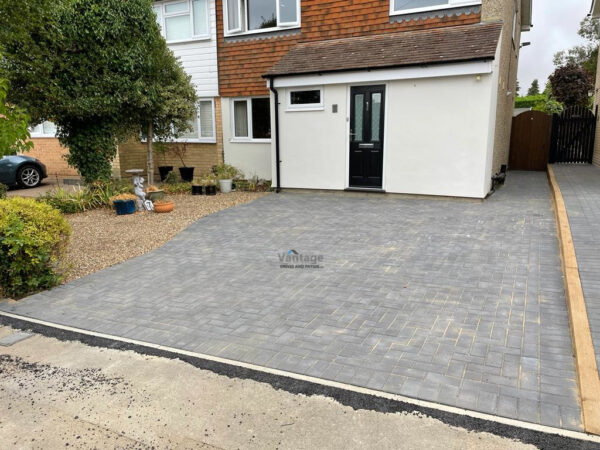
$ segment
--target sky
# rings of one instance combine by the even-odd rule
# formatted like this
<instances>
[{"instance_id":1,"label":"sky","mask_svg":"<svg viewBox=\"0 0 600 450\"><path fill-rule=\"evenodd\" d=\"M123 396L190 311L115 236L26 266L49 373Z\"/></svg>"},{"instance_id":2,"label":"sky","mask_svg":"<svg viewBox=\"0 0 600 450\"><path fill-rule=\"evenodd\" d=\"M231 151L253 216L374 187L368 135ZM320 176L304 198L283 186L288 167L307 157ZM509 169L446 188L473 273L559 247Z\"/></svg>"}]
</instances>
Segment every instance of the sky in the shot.
<instances>
[{"instance_id":1,"label":"sky","mask_svg":"<svg viewBox=\"0 0 600 450\"><path fill-rule=\"evenodd\" d=\"M534 78L539 79L540 89L543 90L548 77L554 70L553 57L556 52L563 49L567 49L584 42L578 35L579 23L590 11L592 0L533 0L533 28L528 32L522 33L522 42L530 41L532 45L521 49L518 77L521 89L520 94L524 96Z\"/></svg>"}]
</instances>

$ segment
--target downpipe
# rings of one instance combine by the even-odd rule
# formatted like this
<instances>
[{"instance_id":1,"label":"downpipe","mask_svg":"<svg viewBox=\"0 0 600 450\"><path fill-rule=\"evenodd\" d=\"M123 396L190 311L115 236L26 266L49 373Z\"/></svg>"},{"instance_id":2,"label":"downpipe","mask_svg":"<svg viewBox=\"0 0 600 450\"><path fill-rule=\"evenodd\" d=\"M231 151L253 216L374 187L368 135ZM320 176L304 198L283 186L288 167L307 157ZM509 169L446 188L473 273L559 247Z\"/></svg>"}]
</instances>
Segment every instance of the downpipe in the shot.
<instances>
[{"instance_id":1,"label":"downpipe","mask_svg":"<svg viewBox=\"0 0 600 450\"><path fill-rule=\"evenodd\" d=\"M271 76L269 79L269 87L270 91L274 94L274 113L275 121L274 126L275 130L275 141L276 175L276 187L275 192L278 193L281 191L280 182L280 153L279 130L279 95L277 90L274 86L274 80Z\"/></svg>"}]
</instances>

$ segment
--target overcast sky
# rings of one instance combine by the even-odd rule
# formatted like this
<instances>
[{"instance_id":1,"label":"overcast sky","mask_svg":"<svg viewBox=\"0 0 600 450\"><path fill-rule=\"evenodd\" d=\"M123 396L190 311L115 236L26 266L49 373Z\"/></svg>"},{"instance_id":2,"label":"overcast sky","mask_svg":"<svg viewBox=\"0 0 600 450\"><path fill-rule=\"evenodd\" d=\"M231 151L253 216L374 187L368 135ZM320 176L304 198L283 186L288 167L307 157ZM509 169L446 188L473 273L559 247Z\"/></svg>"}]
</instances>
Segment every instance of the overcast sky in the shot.
<instances>
[{"instance_id":1,"label":"overcast sky","mask_svg":"<svg viewBox=\"0 0 600 450\"><path fill-rule=\"evenodd\" d=\"M521 89L521 95L525 95L533 79L537 78L540 82L540 89L543 90L548 76L554 71L553 56L559 50L566 49L583 42L577 33L580 21L589 13L592 0L533 0L533 28L528 32L522 33L522 41L530 41L532 45L521 49L518 77Z\"/></svg>"}]
</instances>

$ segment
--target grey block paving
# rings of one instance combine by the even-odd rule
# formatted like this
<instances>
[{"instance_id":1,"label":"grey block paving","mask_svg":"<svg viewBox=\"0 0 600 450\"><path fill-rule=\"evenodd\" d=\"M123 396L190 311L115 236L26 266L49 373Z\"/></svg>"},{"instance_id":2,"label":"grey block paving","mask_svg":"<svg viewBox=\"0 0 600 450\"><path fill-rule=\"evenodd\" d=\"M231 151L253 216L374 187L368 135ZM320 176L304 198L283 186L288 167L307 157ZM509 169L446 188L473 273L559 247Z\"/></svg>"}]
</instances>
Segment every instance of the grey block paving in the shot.
<instances>
[{"instance_id":1,"label":"grey block paving","mask_svg":"<svg viewBox=\"0 0 600 450\"><path fill-rule=\"evenodd\" d=\"M553 167L566 207L578 264L582 286L595 348L596 360L600 366L600 168L592 165L571 165L555 164Z\"/></svg>"},{"instance_id":2,"label":"grey block paving","mask_svg":"<svg viewBox=\"0 0 600 450\"><path fill-rule=\"evenodd\" d=\"M5 336L0 339L0 346L11 346L28 338L32 336L32 333L17 331Z\"/></svg>"},{"instance_id":3,"label":"grey block paving","mask_svg":"<svg viewBox=\"0 0 600 450\"><path fill-rule=\"evenodd\" d=\"M1 310L63 324L319 377L494 414L581 431L581 422L556 230L545 174L510 172L506 185L486 201L364 195L283 193L205 217L156 251L14 304L0 303ZM324 255L321 269L280 268L279 254L293 249L304 255Z\"/></svg>"}]
</instances>

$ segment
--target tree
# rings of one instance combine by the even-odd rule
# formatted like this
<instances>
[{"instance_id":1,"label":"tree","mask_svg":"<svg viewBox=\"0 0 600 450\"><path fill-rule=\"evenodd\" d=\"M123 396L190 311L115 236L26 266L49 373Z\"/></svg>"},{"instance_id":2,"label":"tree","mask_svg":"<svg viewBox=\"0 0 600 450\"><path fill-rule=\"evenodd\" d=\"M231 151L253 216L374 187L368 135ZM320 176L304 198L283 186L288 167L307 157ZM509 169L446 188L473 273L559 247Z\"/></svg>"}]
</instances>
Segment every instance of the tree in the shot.
<instances>
[{"instance_id":1,"label":"tree","mask_svg":"<svg viewBox=\"0 0 600 450\"><path fill-rule=\"evenodd\" d=\"M561 67L570 64L580 65L589 71L595 77L598 59L598 47L600 43L600 19L594 18L588 16L581 21L578 33L581 37L587 41L585 44L576 46L570 49L557 52L554 56L554 63L556 67Z\"/></svg>"},{"instance_id":2,"label":"tree","mask_svg":"<svg viewBox=\"0 0 600 450\"><path fill-rule=\"evenodd\" d=\"M528 96L532 96L539 95L540 91L539 90L539 83L538 79L534 79L527 93Z\"/></svg>"},{"instance_id":3,"label":"tree","mask_svg":"<svg viewBox=\"0 0 600 450\"><path fill-rule=\"evenodd\" d=\"M594 88L594 81L592 75L585 68L572 64L568 64L564 66L557 68L554 73L549 77L552 89L552 96L566 107L576 106L578 105L585 106L589 104L590 98L590 93Z\"/></svg>"},{"instance_id":4,"label":"tree","mask_svg":"<svg viewBox=\"0 0 600 450\"><path fill-rule=\"evenodd\" d=\"M8 87L8 81L4 79L0 79L0 157L7 155L26 152L34 145L29 139L30 135L28 129L29 117L22 109L10 104L6 103L6 99Z\"/></svg>"},{"instance_id":5,"label":"tree","mask_svg":"<svg viewBox=\"0 0 600 450\"><path fill-rule=\"evenodd\" d=\"M10 81L10 101L23 107L30 113L33 121L51 120L56 123L60 142L69 148L68 162L77 169L87 182L110 177L111 165L119 142L139 133L143 111L165 101L174 108L167 113L161 109L160 121L155 124L161 134L167 127L164 121L173 120L177 129L182 129L183 115L188 119L190 109L181 102L175 101L190 83L167 48L152 9L152 0L0 0L0 39L6 52L0 66ZM170 76L175 77L170 86L160 90L155 78L158 74L163 82ZM172 85L178 81L187 86L178 90Z\"/></svg>"}]
</instances>

